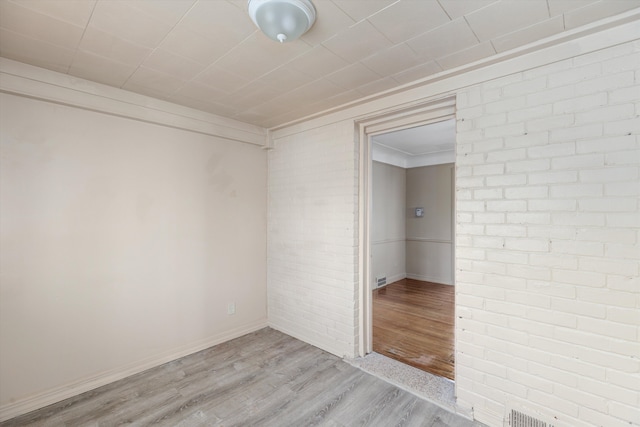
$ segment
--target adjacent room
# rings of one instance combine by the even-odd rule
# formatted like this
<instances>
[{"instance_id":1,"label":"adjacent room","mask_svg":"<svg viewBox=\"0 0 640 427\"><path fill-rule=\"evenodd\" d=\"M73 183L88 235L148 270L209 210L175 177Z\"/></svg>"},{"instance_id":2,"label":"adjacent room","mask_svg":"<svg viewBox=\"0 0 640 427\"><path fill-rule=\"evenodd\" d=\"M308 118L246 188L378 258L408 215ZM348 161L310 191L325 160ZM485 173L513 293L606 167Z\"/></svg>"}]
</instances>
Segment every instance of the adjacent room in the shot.
<instances>
[{"instance_id":1,"label":"adjacent room","mask_svg":"<svg viewBox=\"0 0 640 427\"><path fill-rule=\"evenodd\" d=\"M640 425L640 0L0 0L0 421L5 425L159 424L164 425L412 425L616 427ZM447 131L447 140L420 138L435 145L425 150L404 135L395 149L387 137L419 129ZM416 390L429 387L424 369L451 386L447 404L427 399ZM406 363L380 373L366 363L385 353ZM393 373L404 368L420 374L398 383ZM418 352L403 346L403 332L412 334ZM439 289L437 297L418 292Z\"/></svg>"},{"instance_id":2,"label":"adjacent room","mask_svg":"<svg viewBox=\"0 0 640 427\"><path fill-rule=\"evenodd\" d=\"M430 373L454 380L454 231L453 204L455 144L455 119L449 119L429 124L372 136L372 230L371 234L372 272L374 277L373 302L373 351Z\"/></svg>"}]
</instances>

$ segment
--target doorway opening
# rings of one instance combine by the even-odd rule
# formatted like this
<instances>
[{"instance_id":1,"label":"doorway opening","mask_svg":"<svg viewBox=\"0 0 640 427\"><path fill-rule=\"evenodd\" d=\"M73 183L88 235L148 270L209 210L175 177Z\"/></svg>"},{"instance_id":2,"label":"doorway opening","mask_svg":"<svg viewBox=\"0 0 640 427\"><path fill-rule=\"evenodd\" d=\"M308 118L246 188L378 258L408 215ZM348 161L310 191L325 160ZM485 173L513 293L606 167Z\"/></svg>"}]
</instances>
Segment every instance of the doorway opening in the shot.
<instances>
[{"instance_id":1,"label":"doorway opening","mask_svg":"<svg viewBox=\"0 0 640 427\"><path fill-rule=\"evenodd\" d=\"M454 318L453 265L453 185L455 150L455 119L442 121L383 134L371 137L372 163L371 262L371 272L375 276L372 302L373 351L435 375L454 380Z\"/></svg>"},{"instance_id":2,"label":"doorway opening","mask_svg":"<svg viewBox=\"0 0 640 427\"><path fill-rule=\"evenodd\" d=\"M454 259L454 184L455 134L454 99L450 98L433 102L381 117L360 121L361 221L361 319L360 352L362 357L373 351L435 375L454 379Z\"/></svg>"}]
</instances>

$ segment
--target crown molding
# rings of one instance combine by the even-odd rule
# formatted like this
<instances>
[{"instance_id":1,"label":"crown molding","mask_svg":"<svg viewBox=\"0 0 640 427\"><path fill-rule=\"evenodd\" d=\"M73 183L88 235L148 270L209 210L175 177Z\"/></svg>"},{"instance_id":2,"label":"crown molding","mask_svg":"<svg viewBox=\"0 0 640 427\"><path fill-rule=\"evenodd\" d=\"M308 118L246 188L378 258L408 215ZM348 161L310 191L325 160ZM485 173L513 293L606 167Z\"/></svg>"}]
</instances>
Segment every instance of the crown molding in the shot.
<instances>
[{"instance_id":1,"label":"crown molding","mask_svg":"<svg viewBox=\"0 0 640 427\"><path fill-rule=\"evenodd\" d=\"M4 58L0 58L0 92L112 115L203 134L234 141L266 147L268 133L266 129L256 126L135 93L22 63Z\"/></svg>"}]
</instances>

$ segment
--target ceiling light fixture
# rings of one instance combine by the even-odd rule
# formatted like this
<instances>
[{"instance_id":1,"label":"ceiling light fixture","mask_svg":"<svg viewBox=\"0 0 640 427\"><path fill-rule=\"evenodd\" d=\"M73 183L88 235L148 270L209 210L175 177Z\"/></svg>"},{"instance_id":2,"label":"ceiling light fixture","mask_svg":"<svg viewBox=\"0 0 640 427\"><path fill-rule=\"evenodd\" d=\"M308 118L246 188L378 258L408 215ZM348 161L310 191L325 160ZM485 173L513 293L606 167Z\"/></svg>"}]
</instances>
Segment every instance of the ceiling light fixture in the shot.
<instances>
[{"instance_id":1,"label":"ceiling light fixture","mask_svg":"<svg viewBox=\"0 0 640 427\"><path fill-rule=\"evenodd\" d=\"M298 38L310 29L315 21L316 12L314 7L310 0L248 0L248 12L251 18L258 28L266 35L273 40L283 43L292 41Z\"/></svg>"}]
</instances>

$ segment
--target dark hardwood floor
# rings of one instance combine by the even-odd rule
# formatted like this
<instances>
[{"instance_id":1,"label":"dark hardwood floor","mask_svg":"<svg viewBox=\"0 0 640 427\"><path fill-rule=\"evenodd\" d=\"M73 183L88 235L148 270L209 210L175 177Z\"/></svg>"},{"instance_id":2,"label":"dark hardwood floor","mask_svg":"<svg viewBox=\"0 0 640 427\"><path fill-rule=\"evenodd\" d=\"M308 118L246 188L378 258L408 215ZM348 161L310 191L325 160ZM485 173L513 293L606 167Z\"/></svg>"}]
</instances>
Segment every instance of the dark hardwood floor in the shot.
<instances>
[{"instance_id":1,"label":"dark hardwood floor","mask_svg":"<svg viewBox=\"0 0 640 427\"><path fill-rule=\"evenodd\" d=\"M454 380L454 286L426 282L410 279L404 279L373 291L373 351L427 372Z\"/></svg>"},{"instance_id":2,"label":"dark hardwood floor","mask_svg":"<svg viewBox=\"0 0 640 427\"><path fill-rule=\"evenodd\" d=\"M261 330L180 359L0 424L1 427L18 426L115 426L126 424L137 426L155 425L164 426L239 426L280 427L325 426L329 427L366 426L444 426L469 427L482 425L461 417L367 373L322 350L269 328Z\"/></svg>"}]
</instances>

